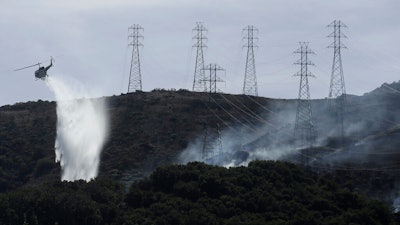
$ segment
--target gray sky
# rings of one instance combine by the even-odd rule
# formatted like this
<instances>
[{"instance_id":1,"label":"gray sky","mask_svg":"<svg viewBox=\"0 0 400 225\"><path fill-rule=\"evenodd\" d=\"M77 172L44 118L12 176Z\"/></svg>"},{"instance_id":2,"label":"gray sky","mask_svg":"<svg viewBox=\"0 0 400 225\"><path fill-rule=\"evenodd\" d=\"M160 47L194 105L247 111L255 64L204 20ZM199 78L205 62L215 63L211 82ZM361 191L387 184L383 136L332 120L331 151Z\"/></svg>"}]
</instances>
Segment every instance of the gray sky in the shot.
<instances>
[{"instance_id":1,"label":"gray sky","mask_svg":"<svg viewBox=\"0 0 400 225\"><path fill-rule=\"evenodd\" d=\"M257 74L260 96L278 98L297 98L299 78L293 76L300 68L292 64L300 57L293 53L299 46L298 41L310 41L309 47L317 54L310 57L317 66L309 68L316 77L310 81L312 98L323 98L328 96L330 74L333 55L333 49L326 48L333 40L327 37L333 29L325 27L337 18L349 27L342 31L349 37L343 41L348 48L342 54L347 93L361 95L379 86L385 82L389 83L400 80L400 0L394 0L227 0L71 0L67 1L55 0L24 1L20 0L0 0L0 26L2 31L0 37L0 74L2 78L0 93L0 105L11 104L18 102L45 100L54 100L53 95L42 81L35 81L33 74L36 68L13 72L17 68L48 60L52 56L56 58L55 67L48 71L51 76L70 77L81 82L96 96L118 95L127 91L131 50L128 46L128 27L133 24L140 24L144 29L144 46L141 50L143 90L149 91L155 88L178 88L191 89L193 80L195 50L192 46L193 29L197 21L203 22L208 30L208 48L205 53L206 64L217 63L227 71L218 75L227 83L218 87L225 93L240 94L242 89L246 51L243 49L242 30L246 25L254 25L259 29L258 42L259 47L256 52Z\"/></svg>"}]
</instances>

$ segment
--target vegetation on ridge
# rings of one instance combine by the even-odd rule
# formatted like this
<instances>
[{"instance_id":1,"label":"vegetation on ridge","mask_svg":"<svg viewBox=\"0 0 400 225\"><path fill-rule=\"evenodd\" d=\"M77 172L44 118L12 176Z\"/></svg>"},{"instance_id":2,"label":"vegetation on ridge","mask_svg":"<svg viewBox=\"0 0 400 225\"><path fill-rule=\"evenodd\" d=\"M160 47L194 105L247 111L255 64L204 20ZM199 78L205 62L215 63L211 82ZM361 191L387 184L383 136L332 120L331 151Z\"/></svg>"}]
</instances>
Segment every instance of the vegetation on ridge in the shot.
<instances>
[{"instance_id":1,"label":"vegetation on ridge","mask_svg":"<svg viewBox=\"0 0 400 225\"><path fill-rule=\"evenodd\" d=\"M341 188L331 181L289 163L266 161L254 161L247 167L227 168L212 166L197 162L186 165L176 165L159 168L148 178L134 183L127 194L124 188L114 181L99 179L89 182L51 182L32 188L25 188L6 193L0 195L0 224L69 224L91 225L102 224L169 224L173 225L188 224L216 224L231 225L267 224L293 225L297 224L318 225L366 224L377 225L395 225L395 218L384 204L377 201L367 199L346 189Z\"/></svg>"}]
</instances>

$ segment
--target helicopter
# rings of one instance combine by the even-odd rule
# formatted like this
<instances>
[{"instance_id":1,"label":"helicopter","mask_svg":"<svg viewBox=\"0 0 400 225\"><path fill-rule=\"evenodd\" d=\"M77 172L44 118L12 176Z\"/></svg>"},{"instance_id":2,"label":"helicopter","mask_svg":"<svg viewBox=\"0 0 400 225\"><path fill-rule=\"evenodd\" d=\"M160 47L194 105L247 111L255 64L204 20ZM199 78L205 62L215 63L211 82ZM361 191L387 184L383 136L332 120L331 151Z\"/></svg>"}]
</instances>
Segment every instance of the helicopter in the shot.
<instances>
[{"instance_id":1,"label":"helicopter","mask_svg":"<svg viewBox=\"0 0 400 225\"><path fill-rule=\"evenodd\" d=\"M41 66L42 63L38 63L28 66L14 70L15 71L17 71L25 69L36 66L40 66L39 67L34 73L37 80L38 79L45 80L48 75L47 72L53 65L53 59L51 56L50 61L50 65L46 66L48 67Z\"/></svg>"}]
</instances>

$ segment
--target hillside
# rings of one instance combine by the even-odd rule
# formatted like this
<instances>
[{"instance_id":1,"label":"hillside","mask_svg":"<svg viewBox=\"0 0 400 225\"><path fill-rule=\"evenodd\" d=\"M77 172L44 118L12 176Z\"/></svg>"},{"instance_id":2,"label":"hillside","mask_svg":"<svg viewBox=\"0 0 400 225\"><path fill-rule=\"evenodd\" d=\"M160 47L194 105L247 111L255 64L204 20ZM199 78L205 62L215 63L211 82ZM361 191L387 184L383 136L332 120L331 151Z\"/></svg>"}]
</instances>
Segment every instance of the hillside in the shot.
<instances>
[{"instance_id":1,"label":"hillside","mask_svg":"<svg viewBox=\"0 0 400 225\"><path fill-rule=\"evenodd\" d=\"M244 113L233 110L231 106L218 100L219 95L214 98L218 103L211 100L208 94L194 93L186 91L165 91L161 90L146 93L138 92L119 96L107 97L111 125L107 142L103 150L100 168L100 176L110 177L117 180L130 181L146 176L158 166L175 162L178 154L187 147L189 142L202 133L205 124L216 127L219 121L212 112L218 114L228 124L234 124L231 117L217 109L217 104L222 104L233 117L240 119L246 118ZM59 179L60 170L58 165L54 163L54 146L56 134L56 115L54 102L39 101L35 102L21 103L11 106L4 106L0 108L0 169L1 191L9 190L22 185L35 183L50 179ZM247 96L225 96L246 105L250 109L257 111L259 106L255 102L249 101ZM267 99L257 98L260 104L267 104Z\"/></svg>"},{"instance_id":2,"label":"hillside","mask_svg":"<svg viewBox=\"0 0 400 225\"><path fill-rule=\"evenodd\" d=\"M182 151L191 147L195 141L202 142L205 127L215 139L215 132L219 126L225 153L225 162L220 162L221 166L235 160L236 164L253 159L257 148L264 148L266 153L279 151L285 153L280 157L293 159L293 151L287 151L287 148L292 148L293 129L296 107L296 100L270 99L238 95L194 93L183 90L175 91L156 90L151 92L139 92L118 96L107 97L110 125L109 137L103 150L99 175L127 182L146 176L158 166L178 162ZM322 163L326 166L343 168L343 164L355 166L372 163L374 168L387 167L398 168L399 162L398 140L400 119L400 109L399 94L383 86L363 96L348 96L348 108L345 113L347 147L336 150L335 137L330 134L335 124L330 117L329 102L325 100L312 100L314 119L319 137L317 148L313 151L320 160L314 160L310 163ZM59 166L53 163L56 125L55 102L38 101L0 107L0 139L0 154L2 191L25 184L34 183L44 179L58 179ZM280 159L278 158L265 157L263 159ZM198 151L202 148L197 145Z\"/></svg>"},{"instance_id":3,"label":"hillside","mask_svg":"<svg viewBox=\"0 0 400 225\"><path fill-rule=\"evenodd\" d=\"M328 99L312 100L313 113L318 137L315 145L310 148L299 149L294 145L293 136L294 119L297 105L295 100L273 99L240 95L195 93L184 90L175 91L157 90L149 92L138 92L105 98L110 119L110 127L109 136L102 152L99 177L106 180L111 179L129 188L132 183L147 177L160 166L199 160L222 166L246 165L253 160L280 160L301 164L300 155L306 155L308 159L306 167L314 172L321 173L325 179L335 182L341 187L383 201L395 211L400 210L400 148L400 108L399 93L395 91L397 83L385 85L363 96L347 96L347 105L345 113L345 136L343 141L334 134L335 119L333 121ZM54 146L56 134L56 102L38 101L5 106L0 107L0 192L9 193L20 188L39 188L49 182L58 182L61 173L59 164L54 163ZM222 152L212 152L212 157L204 158L198 157L202 152L206 132L212 143L216 142L220 132Z\"/></svg>"}]
</instances>

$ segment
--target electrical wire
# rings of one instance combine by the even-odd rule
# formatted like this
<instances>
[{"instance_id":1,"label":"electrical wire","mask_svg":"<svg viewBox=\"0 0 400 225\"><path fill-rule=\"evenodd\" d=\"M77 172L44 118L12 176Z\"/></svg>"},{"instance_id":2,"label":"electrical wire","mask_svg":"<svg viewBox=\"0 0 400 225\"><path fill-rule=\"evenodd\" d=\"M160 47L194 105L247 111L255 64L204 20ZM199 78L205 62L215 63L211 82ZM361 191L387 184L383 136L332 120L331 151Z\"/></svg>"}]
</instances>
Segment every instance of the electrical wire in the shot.
<instances>
[{"instance_id":1,"label":"electrical wire","mask_svg":"<svg viewBox=\"0 0 400 225\"><path fill-rule=\"evenodd\" d=\"M230 113L215 100L211 95L206 92L204 92L209 98L210 99L220 108L229 116L239 123L243 126L249 129L250 130L255 130L252 126L254 125L250 125L250 126L244 123L240 120L234 116Z\"/></svg>"},{"instance_id":2,"label":"electrical wire","mask_svg":"<svg viewBox=\"0 0 400 225\"><path fill-rule=\"evenodd\" d=\"M262 118L257 115L257 114L252 111L250 111L250 113L244 110L240 107L238 106L228 99L223 95L220 93L218 93L219 95L220 96L229 104L235 108L239 111L256 120L262 123L267 124L268 124L268 122Z\"/></svg>"}]
</instances>

